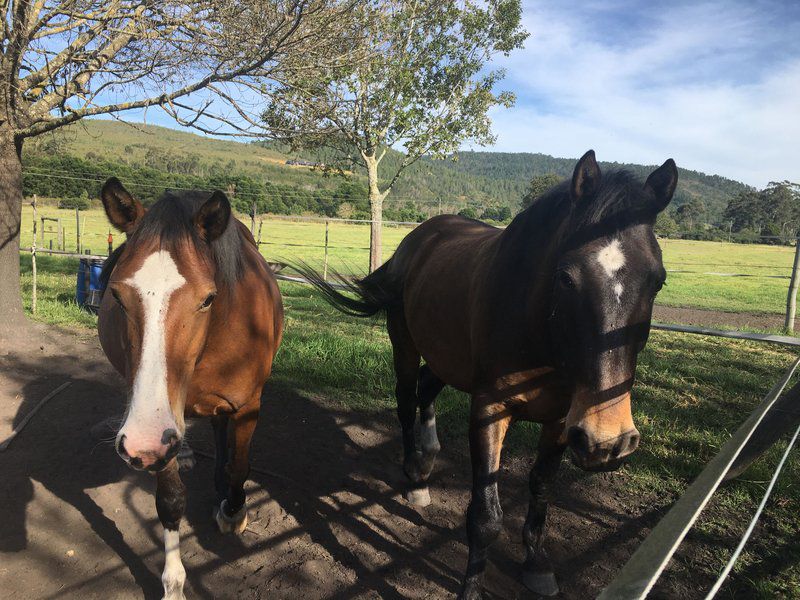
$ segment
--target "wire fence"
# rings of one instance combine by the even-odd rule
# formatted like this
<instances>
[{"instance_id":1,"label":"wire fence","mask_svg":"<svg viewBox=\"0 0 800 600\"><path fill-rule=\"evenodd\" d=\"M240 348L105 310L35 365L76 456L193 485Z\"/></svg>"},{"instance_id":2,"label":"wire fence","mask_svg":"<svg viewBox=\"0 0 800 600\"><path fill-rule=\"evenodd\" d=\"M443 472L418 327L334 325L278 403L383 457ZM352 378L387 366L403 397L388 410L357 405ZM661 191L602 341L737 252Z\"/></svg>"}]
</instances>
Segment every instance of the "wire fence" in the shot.
<instances>
[{"instance_id":1,"label":"wire fence","mask_svg":"<svg viewBox=\"0 0 800 600\"><path fill-rule=\"evenodd\" d=\"M768 245L711 245L704 241L661 238L659 242L664 250L664 266L668 272L695 286L714 291L720 297L732 297L739 286L733 280L740 280L750 291L746 299L734 302L736 309L725 308L726 303L706 300L696 305L688 297L686 305L741 312L780 314L784 307L784 324L790 331L795 323L791 315L790 289L792 282L794 249L786 246ZM270 261L289 263L301 261L328 274L332 270L348 275L364 275L369 269L370 219L260 214L256 212L237 216L252 232L263 255ZM37 213L38 243L39 253L60 254L64 253L106 255L124 239L111 228L101 207L87 210L63 209L53 205L39 204ZM417 221L386 221L382 223L382 256L387 259L405 236L417 226ZM28 249L32 245L32 214L23 214L24 220L31 225L23 228L21 244ZM668 286L664 294L672 292Z\"/></svg>"}]
</instances>

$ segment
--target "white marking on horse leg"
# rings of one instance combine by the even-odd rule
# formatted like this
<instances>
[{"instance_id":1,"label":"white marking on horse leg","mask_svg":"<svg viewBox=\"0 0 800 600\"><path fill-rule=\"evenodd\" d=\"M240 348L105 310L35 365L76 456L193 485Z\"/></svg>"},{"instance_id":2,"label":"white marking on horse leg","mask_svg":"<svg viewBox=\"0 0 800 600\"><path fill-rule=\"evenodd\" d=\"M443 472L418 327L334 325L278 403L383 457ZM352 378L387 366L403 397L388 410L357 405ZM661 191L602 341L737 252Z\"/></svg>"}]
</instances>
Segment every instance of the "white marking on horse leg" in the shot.
<instances>
[{"instance_id":1,"label":"white marking on horse leg","mask_svg":"<svg viewBox=\"0 0 800 600\"><path fill-rule=\"evenodd\" d=\"M183 592L183 588L185 581L185 569L182 563L180 555L180 538L178 530L164 530L165 565L162 575L162 582L164 589L164 595L163 600L185 600Z\"/></svg>"},{"instance_id":2,"label":"white marking on horse leg","mask_svg":"<svg viewBox=\"0 0 800 600\"><path fill-rule=\"evenodd\" d=\"M608 277L612 278L617 271L623 267L626 261L621 246L620 240L614 239L600 250L597 254L596 258Z\"/></svg>"},{"instance_id":3,"label":"white marking on horse leg","mask_svg":"<svg viewBox=\"0 0 800 600\"><path fill-rule=\"evenodd\" d=\"M423 421L420 425L420 442L423 452L438 452L441 448L437 434L435 417L432 417L428 422Z\"/></svg>"}]
</instances>

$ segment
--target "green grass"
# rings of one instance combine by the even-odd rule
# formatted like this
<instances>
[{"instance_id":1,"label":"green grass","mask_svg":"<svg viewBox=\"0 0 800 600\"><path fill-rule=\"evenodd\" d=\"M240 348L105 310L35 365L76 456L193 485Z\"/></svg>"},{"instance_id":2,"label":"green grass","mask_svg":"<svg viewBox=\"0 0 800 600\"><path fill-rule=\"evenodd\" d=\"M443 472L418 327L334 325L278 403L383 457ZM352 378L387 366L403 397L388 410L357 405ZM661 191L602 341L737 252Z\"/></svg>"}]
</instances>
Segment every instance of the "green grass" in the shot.
<instances>
[{"instance_id":1,"label":"green grass","mask_svg":"<svg viewBox=\"0 0 800 600\"><path fill-rule=\"evenodd\" d=\"M642 503L649 508L665 507L680 494L763 397L793 359L792 351L762 344L653 331L648 347L641 353L634 396L634 418L644 442L630 464L613 476L623 502ZM315 291L302 285L281 283L286 311L286 334L274 367L274 378L297 389L324 396L353 410L384 411L394 409L391 346L381 320L359 320L342 316L321 300ZM732 578L737 598L800 597L800 577L795 566L800 560L800 487L800 459L796 453L789 461L755 535ZM690 535L695 550L672 563L672 573L699 572L711 578L720 570L756 507L782 447L774 448L737 481L722 487ZM39 320L91 332L96 318L79 310L73 300L75 260L40 259ZM437 421L443 443L466 449L469 398L447 388L437 400ZM507 454L531 454L535 445L537 425L518 422L508 433L505 450ZM30 276L29 257L23 257L23 286L29 307ZM585 485L591 485L591 477L566 466L568 476L586 478Z\"/></svg>"},{"instance_id":2,"label":"green grass","mask_svg":"<svg viewBox=\"0 0 800 600\"><path fill-rule=\"evenodd\" d=\"M665 266L669 270L667 284L656 299L659 304L739 312L784 314L794 248L778 246L750 245L680 240L661 240ZM303 260L321 269L324 259L325 223L293 221L264 218L262 228L262 253L270 260ZM357 273L366 271L368 262L369 228L367 224L334 222L329 224L329 266L344 273ZM83 247L104 255L107 248L106 238L110 228L104 212L100 209L81 211ZM76 218L74 210L64 210L42 205L38 210L39 216L59 217L67 231L67 250L75 251ZM403 238L412 228L408 226L384 226L383 258L388 258ZM25 206L23 212L22 246L29 247L32 240L32 208ZM46 247L54 235L46 232L43 238L40 234L38 244ZM121 234L114 232L115 246L125 238ZM708 273L732 273L744 275L732 277ZM249 226L249 217L241 219Z\"/></svg>"}]
</instances>

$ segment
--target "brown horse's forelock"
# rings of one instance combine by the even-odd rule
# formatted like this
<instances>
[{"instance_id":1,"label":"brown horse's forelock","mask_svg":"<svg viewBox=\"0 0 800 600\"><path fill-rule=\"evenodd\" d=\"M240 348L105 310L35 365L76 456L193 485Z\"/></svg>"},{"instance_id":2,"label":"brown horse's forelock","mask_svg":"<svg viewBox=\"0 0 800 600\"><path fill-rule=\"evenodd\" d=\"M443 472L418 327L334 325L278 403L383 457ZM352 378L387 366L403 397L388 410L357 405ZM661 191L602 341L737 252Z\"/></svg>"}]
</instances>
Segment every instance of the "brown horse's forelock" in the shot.
<instances>
[{"instance_id":1,"label":"brown horse's forelock","mask_svg":"<svg viewBox=\"0 0 800 600\"><path fill-rule=\"evenodd\" d=\"M145 214L127 241L114 250L104 264L101 275L101 284L105 288L116 264L126 248L141 243L147 243L158 239L159 247L166 250L172 250L181 244L189 243L203 256L213 262L216 270L217 279L225 288L232 289L244 274L243 247L243 240L235 225L235 217L231 216L229 223L223 234L209 244L200 238L194 222L194 216L198 208L210 197L210 193L199 191L185 191L181 192L167 191Z\"/></svg>"}]
</instances>

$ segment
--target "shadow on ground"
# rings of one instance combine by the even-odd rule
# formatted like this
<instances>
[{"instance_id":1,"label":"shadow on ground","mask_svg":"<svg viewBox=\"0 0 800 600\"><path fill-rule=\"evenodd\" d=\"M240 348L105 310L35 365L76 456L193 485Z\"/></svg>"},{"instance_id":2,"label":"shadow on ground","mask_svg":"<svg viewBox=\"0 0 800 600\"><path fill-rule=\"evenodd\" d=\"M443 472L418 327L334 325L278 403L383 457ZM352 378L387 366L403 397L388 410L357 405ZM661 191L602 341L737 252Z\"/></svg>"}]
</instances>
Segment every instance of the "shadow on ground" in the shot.
<instances>
[{"instance_id":1,"label":"shadow on ground","mask_svg":"<svg viewBox=\"0 0 800 600\"><path fill-rule=\"evenodd\" d=\"M190 497L182 532L182 551L187 573L187 596L209 598L442 598L456 595L467 552L463 525L469 487L469 464L466 440L447 440L433 477L432 505L422 510L411 507L401 499L400 444L393 413L353 411L330 399L301 392L286 384L268 384L252 450L253 470L248 488L251 522L241 538L219 535L210 517L213 499L212 460L199 455L197 466L184 476ZM68 379L73 384L46 405L0 458L0 589L14 597L56 598L71 597L160 598L161 532L155 513L152 476L131 471L117 458L110 443L96 443L88 433L95 423L125 410L121 383L106 364L95 342L51 332L53 337L0 357L0 382L6 390L20 390L2 401L12 403L19 396L15 420L21 419L46 393ZM624 492L624 474L587 475L568 467L563 472L550 522L549 548L565 598L593 597L607 584L657 519L664 503L631 498ZM527 507L527 473L531 460L527 457L505 461L500 480L506 527L492 550L487 582L489 598L531 597L519 583L519 564L524 554L520 534ZM213 454L210 426L201 422L190 428L190 442L202 455ZM693 586L680 592L684 598L698 595Z\"/></svg>"}]
</instances>

